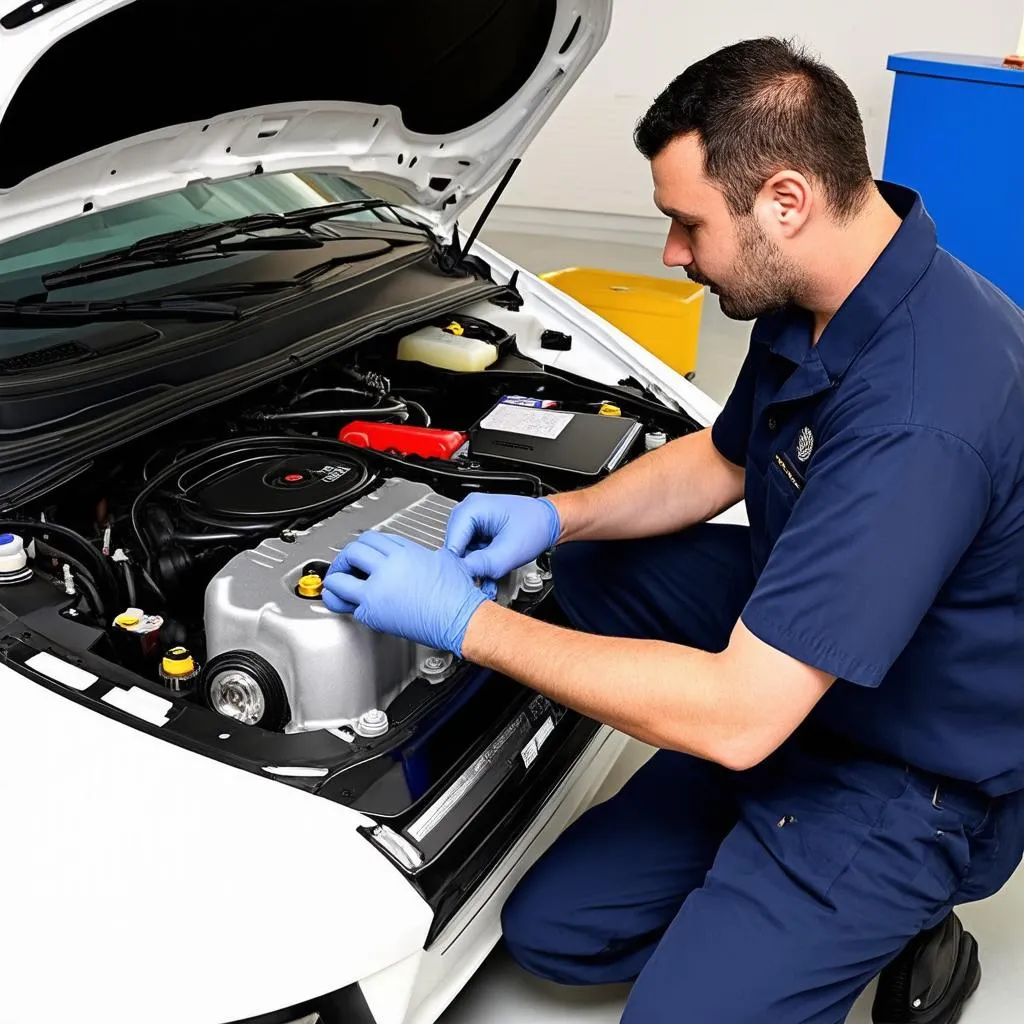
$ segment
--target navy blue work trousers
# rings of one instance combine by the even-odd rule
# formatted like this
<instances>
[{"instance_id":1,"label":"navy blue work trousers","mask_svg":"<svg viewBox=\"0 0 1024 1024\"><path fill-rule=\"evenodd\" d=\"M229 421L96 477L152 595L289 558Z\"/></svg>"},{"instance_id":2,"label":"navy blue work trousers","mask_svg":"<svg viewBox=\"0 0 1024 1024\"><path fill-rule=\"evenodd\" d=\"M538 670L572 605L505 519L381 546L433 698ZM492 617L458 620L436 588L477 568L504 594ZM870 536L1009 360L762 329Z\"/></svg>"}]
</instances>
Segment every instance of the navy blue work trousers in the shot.
<instances>
[{"instance_id":1,"label":"navy blue work trousers","mask_svg":"<svg viewBox=\"0 0 1024 1024\"><path fill-rule=\"evenodd\" d=\"M941 921L954 905L990 896L1006 882L1021 858L1022 800L1015 796L993 801L969 787L945 782L826 736L806 724L770 758L749 772L737 772L676 752L658 751L612 799L584 813L525 876L504 907L505 945L520 965L538 976L569 985L634 982L622 1021L634 1024L839 1024L865 986L915 935ZM747 528L707 524L670 537L630 542L569 544L557 550L554 565L558 598L576 628L595 633L679 642L713 652L724 649L753 585Z\"/></svg>"}]
</instances>

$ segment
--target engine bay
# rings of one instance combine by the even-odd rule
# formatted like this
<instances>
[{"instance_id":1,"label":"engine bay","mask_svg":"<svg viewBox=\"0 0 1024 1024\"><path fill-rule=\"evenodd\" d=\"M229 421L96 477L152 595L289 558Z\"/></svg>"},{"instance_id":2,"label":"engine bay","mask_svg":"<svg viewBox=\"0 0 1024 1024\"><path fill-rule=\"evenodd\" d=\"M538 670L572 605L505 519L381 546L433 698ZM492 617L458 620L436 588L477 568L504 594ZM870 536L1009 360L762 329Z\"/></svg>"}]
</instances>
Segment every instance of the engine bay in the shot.
<instances>
[{"instance_id":1,"label":"engine bay","mask_svg":"<svg viewBox=\"0 0 1024 1024\"><path fill-rule=\"evenodd\" d=\"M455 313L375 338L196 417L134 438L0 524L0 611L8 623L18 620L78 657L111 667L146 692L185 702L255 736L328 734L367 754L449 688L457 689L466 668L449 655L369 631L349 617L331 614L319 599L329 564L347 542L368 528L397 533L433 547L442 546L450 510L473 489L539 495L590 483L642 453L698 426L628 381L610 387L546 368L517 347L516 311L495 305L493 318ZM545 557L500 582L496 600L531 614L548 614L553 605L549 564ZM547 331L543 347L563 350L573 339Z\"/></svg>"}]
</instances>

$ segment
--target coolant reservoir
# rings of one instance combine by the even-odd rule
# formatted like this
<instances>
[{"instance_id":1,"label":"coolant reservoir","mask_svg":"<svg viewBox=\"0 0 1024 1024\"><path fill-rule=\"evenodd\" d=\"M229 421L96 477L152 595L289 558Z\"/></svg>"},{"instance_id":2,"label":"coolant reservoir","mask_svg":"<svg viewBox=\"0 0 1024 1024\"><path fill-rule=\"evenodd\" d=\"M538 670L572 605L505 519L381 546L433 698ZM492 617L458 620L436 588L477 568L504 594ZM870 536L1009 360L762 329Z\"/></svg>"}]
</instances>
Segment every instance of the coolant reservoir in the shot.
<instances>
[{"instance_id":1,"label":"coolant reservoir","mask_svg":"<svg viewBox=\"0 0 1024 1024\"><path fill-rule=\"evenodd\" d=\"M432 326L427 326L403 337L399 343L397 355L399 360L420 362L443 369L464 372L480 372L498 360L498 348L493 344L458 333L460 329L456 322L448 329Z\"/></svg>"}]
</instances>

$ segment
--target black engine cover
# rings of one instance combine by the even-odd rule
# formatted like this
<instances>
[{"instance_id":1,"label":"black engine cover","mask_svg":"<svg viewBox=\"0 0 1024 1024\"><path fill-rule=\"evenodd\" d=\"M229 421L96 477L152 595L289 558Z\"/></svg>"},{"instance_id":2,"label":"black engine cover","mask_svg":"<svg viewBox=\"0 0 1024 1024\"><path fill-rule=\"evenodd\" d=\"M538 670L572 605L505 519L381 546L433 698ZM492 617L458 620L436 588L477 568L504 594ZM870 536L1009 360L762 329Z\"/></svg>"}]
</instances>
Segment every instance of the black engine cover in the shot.
<instances>
[{"instance_id":1,"label":"black engine cover","mask_svg":"<svg viewBox=\"0 0 1024 1024\"><path fill-rule=\"evenodd\" d=\"M203 475L189 486L189 497L208 514L220 518L254 518L299 516L336 503L359 486L365 478L360 462L343 454L293 453L262 453L222 460L217 464L203 466Z\"/></svg>"}]
</instances>

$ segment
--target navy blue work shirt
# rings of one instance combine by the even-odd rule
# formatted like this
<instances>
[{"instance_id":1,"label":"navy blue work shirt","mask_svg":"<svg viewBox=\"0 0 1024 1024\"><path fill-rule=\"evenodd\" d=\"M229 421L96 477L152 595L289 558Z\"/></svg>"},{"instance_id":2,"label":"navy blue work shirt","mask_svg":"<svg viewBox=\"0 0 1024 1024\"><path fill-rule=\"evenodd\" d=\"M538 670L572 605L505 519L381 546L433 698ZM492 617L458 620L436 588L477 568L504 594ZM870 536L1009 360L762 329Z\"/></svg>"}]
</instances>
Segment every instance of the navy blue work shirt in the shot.
<instances>
[{"instance_id":1,"label":"navy blue work shirt","mask_svg":"<svg viewBox=\"0 0 1024 1024\"><path fill-rule=\"evenodd\" d=\"M903 221L896 235L814 345L812 315L794 308L755 322L747 358L711 434L719 452L746 471L745 494L757 584L741 616L746 627L767 644L838 678L810 718L849 739L924 770L977 784L994 796L1024 788L1024 315L1006 296L937 246L936 229L916 192L880 181L882 195Z\"/></svg>"}]
</instances>

